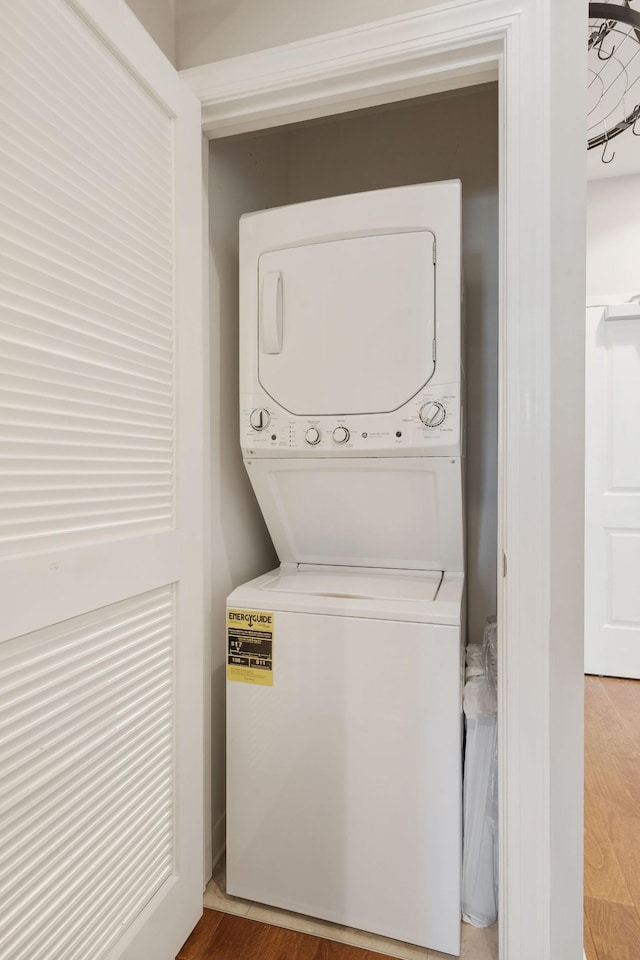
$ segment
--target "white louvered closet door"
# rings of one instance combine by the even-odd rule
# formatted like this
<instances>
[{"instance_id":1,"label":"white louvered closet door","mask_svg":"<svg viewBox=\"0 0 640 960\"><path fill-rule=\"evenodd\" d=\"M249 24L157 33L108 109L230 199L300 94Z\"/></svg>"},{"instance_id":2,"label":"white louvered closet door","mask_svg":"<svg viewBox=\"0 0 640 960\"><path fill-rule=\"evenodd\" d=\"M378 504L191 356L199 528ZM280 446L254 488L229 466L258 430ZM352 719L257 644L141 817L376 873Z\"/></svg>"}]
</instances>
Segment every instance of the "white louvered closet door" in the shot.
<instances>
[{"instance_id":1,"label":"white louvered closet door","mask_svg":"<svg viewBox=\"0 0 640 960\"><path fill-rule=\"evenodd\" d=\"M199 105L121 0L0 0L0 958L7 960L171 960L201 914L203 866L202 813L202 479L201 142Z\"/></svg>"}]
</instances>

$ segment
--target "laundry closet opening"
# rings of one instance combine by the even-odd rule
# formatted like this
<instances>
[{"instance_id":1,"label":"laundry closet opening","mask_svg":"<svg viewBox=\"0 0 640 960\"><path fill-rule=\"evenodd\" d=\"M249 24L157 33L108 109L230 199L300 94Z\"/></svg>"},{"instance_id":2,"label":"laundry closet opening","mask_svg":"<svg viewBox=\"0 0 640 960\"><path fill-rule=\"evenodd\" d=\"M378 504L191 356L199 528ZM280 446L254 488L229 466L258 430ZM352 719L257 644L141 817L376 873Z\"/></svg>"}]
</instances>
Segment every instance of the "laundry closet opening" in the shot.
<instances>
[{"instance_id":1,"label":"laundry closet opening","mask_svg":"<svg viewBox=\"0 0 640 960\"><path fill-rule=\"evenodd\" d=\"M498 85L490 83L244 135L209 142L211 434L212 458L212 684L211 777L212 853L214 862L223 850L225 829L225 599L241 583L278 567L277 557L243 465L238 434L239 411L238 354L238 223L242 214L278 206L405 185L457 179L462 182L462 234L464 301L463 363L466 382L465 422L466 594L467 642L481 643L485 620L496 613L497 568L498 398Z\"/></svg>"}]
</instances>

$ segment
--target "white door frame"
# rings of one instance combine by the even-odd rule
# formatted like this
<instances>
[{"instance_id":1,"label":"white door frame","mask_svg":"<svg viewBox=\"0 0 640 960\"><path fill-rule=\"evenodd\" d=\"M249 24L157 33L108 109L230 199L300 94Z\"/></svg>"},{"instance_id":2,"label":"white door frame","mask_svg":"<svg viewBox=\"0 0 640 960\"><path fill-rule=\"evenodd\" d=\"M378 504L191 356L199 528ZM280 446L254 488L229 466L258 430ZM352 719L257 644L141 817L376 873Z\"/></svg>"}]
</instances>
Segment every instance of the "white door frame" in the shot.
<instances>
[{"instance_id":1,"label":"white door frame","mask_svg":"<svg viewBox=\"0 0 640 960\"><path fill-rule=\"evenodd\" d=\"M203 103L203 132L213 139L496 79L500 81L500 187L499 578L498 582L499 642L500 870L500 939L502 960L579 960L582 956L582 664L584 289L584 211L586 184L583 105L586 58L581 0L453 0L416 13L183 71L182 75Z\"/></svg>"}]
</instances>

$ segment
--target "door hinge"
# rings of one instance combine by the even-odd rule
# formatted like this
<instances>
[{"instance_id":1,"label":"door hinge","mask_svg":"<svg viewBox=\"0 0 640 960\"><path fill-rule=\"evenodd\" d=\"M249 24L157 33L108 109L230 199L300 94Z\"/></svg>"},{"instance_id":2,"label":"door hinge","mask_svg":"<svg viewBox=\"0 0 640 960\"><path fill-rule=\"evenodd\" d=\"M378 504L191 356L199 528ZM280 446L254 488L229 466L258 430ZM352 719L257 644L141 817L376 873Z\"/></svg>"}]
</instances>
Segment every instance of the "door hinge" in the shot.
<instances>
[{"instance_id":1,"label":"door hinge","mask_svg":"<svg viewBox=\"0 0 640 960\"><path fill-rule=\"evenodd\" d=\"M504 551L502 553L502 574L503 578L506 578L507 574L507 557Z\"/></svg>"}]
</instances>

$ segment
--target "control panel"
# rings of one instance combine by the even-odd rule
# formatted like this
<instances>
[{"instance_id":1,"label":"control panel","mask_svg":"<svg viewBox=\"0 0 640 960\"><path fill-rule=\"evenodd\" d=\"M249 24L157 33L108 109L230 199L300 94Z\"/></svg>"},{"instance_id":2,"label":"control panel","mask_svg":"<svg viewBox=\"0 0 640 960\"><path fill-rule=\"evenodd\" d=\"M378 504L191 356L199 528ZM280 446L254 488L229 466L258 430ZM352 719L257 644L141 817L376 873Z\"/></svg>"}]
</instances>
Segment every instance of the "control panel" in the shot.
<instances>
[{"instance_id":1,"label":"control panel","mask_svg":"<svg viewBox=\"0 0 640 960\"><path fill-rule=\"evenodd\" d=\"M460 455L462 431L461 384L455 383L442 385L431 384L398 410L390 413L311 417L294 415L282 409L265 394L241 396L240 424L242 449L246 456L379 456Z\"/></svg>"}]
</instances>

